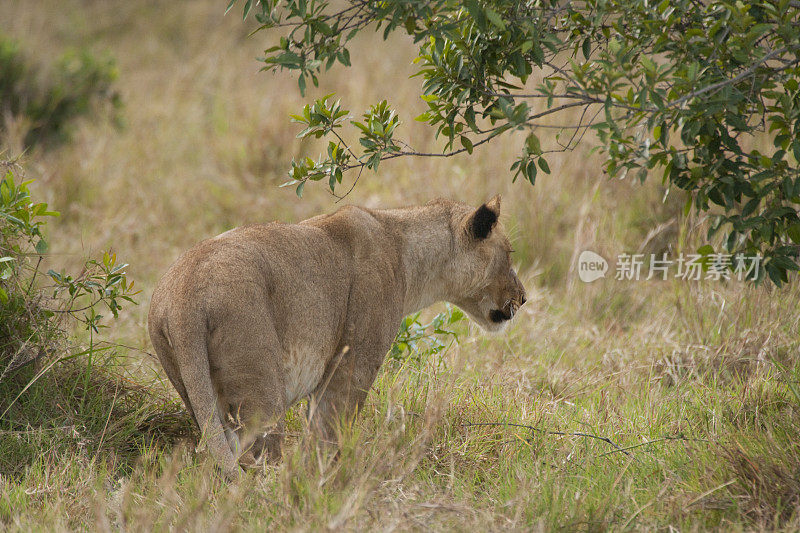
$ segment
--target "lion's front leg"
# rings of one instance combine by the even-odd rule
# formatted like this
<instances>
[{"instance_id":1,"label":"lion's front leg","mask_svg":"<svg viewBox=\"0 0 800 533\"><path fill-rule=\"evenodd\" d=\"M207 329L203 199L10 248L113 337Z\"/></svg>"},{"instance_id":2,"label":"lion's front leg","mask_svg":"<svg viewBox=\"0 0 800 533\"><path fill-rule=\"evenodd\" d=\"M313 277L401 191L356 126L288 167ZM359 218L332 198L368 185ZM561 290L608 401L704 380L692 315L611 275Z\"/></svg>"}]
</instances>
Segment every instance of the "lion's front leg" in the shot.
<instances>
[{"instance_id":1,"label":"lion's front leg","mask_svg":"<svg viewBox=\"0 0 800 533\"><path fill-rule=\"evenodd\" d=\"M251 437L247 447L240 456L239 461L240 465L246 468L260 468L263 463L275 463L279 462L282 456L281 447L285 432L285 421L281 419L262 433Z\"/></svg>"},{"instance_id":2,"label":"lion's front leg","mask_svg":"<svg viewBox=\"0 0 800 533\"><path fill-rule=\"evenodd\" d=\"M374 346L344 347L329 365L321 382L309 400L308 414L309 424L313 432L320 442L330 445L337 445L339 441L339 430L342 424L352 424L359 412L373 383L388 348Z\"/></svg>"}]
</instances>

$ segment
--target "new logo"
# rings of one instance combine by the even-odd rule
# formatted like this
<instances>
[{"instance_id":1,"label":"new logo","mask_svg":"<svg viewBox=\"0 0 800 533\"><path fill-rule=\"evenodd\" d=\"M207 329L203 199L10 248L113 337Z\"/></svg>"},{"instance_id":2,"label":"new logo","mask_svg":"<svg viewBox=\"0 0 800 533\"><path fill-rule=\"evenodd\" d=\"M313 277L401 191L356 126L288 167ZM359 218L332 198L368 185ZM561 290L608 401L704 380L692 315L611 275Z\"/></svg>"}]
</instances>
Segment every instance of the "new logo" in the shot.
<instances>
[{"instance_id":1,"label":"new logo","mask_svg":"<svg viewBox=\"0 0 800 533\"><path fill-rule=\"evenodd\" d=\"M593 251L585 250L580 255L578 259L578 274L581 281L588 283L604 277L609 267L607 261L601 256Z\"/></svg>"}]
</instances>

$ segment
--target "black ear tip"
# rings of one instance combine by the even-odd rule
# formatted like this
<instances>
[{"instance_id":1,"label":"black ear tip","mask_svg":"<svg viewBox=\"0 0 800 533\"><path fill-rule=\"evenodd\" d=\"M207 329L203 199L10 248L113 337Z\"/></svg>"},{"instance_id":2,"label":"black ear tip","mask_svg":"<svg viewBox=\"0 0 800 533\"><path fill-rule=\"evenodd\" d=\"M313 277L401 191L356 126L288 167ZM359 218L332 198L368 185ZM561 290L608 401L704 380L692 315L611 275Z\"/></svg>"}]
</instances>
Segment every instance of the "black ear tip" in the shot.
<instances>
[{"instance_id":1,"label":"black ear tip","mask_svg":"<svg viewBox=\"0 0 800 533\"><path fill-rule=\"evenodd\" d=\"M496 213L485 204L483 204L478 208L473 217L471 226L471 230L474 237L478 239L485 239L489 234L496 223L498 218Z\"/></svg>"}]
</instances>

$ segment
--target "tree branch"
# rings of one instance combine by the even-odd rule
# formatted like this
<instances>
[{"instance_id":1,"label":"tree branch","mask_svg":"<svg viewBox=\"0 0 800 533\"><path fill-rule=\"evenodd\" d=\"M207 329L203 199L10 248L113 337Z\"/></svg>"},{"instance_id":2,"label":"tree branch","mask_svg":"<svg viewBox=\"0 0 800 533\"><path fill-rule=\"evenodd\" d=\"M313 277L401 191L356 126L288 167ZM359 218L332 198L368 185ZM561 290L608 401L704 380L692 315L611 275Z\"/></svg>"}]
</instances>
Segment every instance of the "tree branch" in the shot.
<instances>
[{"instance_id":1,"label":"tree branch","mask_svg":"<svg viewBox=\"0 0 800 533\"><path fill-rule=\"evenodd\" d=\"M759 66L773 58L789 50L788 46L767 53L763 58L762 58L743 71L737 76L715 83L692 92L667 104L666 107L673 107L678 106L690 99L698 96L707 92L713 91L738 82L754 73ZM788 65L782 69L788 68Z\"/></svg>"},{"instance_id":2,"label":"tree branch","mask_svg":"<svg viewBox=\"0 0 800 533\"><path fill-rule=\"evenodd\" d=\"M607 443L614 447L616 452L620 452L630 456L630 453L613 442L609 438L582 432L566 432L545 430L528 425L516 423L507 423L501 422L491 423L475 423L469 422L462 424L462 427L515 427L527 429L533 432L537 432L542 434L564 436L575 436L596 439Z\"/></svg>"}]
</instances>

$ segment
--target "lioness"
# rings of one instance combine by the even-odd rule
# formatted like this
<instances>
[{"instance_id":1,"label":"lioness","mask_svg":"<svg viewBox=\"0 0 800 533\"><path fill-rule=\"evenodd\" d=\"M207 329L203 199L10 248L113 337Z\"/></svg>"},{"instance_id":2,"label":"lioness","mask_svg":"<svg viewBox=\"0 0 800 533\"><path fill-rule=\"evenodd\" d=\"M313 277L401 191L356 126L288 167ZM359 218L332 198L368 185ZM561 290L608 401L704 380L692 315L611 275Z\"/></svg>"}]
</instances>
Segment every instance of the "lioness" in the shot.
<instances>
[{"instance_id":1,"label":"lioness","mask_svg":"<svg viewBox=\"0 0 800 533\"><path fill-rule=\"evenodd\" d=\"M200 243L182 255L165 274L153 293L149 316L149 335L164 369L203 434L210 452L227 477L237 477L240 466L264 457L279 458L283 413L294 403L308 396L311 427L325 440L334 440L337 418L354 415L365 398L404 316L439 301L453 302L486 330L501 330L526 300L525 290L512 267L510 243L499 226L500 196L475 209L465 204L439 199L418 207L378 210L350 206L294 224L273 223L242 226Z\"/></svg>"}]
</instances>

